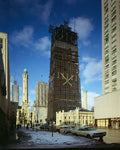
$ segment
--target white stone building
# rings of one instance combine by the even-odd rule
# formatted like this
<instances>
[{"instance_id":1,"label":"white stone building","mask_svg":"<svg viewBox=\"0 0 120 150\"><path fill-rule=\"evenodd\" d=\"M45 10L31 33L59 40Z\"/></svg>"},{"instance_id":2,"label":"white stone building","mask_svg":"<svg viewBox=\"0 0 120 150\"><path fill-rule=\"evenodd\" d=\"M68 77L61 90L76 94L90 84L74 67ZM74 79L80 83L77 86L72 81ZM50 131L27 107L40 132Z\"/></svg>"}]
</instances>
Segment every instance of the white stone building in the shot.
<instances>
[{"instance_id":1,"label":"white stone building","mask_svg":"<svg viewBox=\"0 0 120 150\"><path fill-rule=\"evenodd\" d=\"M91 111L77 107L75 110L71 110L67 112L64 112L64 110L57 112L56 113L56 124L57 126L65 124L77 124L82 126L89 125L94 125L94 113L95 112Z\"/></svg>"},{"instance_id":2,"label":"white stone building","mask_svg":"<svg viewBox=\"0 0 120 150\"><path fill-rule=\"evenodd\" d=\"M25 125L26 124L30 124L31 119L30 110L30 104L28 98L28 73L27 69L24 69L23 76L23 97L21 109L16 110L19 111L17 113L17 117L16 124L20 124Z\"/></svg>"}]
</instances>

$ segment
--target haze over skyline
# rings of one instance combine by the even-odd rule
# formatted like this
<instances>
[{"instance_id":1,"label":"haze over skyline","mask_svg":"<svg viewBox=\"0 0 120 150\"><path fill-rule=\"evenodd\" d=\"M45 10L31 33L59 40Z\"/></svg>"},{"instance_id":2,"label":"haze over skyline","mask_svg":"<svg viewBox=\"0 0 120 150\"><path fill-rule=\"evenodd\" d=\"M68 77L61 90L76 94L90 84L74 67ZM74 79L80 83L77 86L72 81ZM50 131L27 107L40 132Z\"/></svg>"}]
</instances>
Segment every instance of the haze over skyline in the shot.
<instances>
[{"instance_id":1,"label":"haze over skyline","mask_svg":"<svg viewBox=\"0 0 120 150\"><path fill-rule=\"evenodd\" d=\"M10 66L11 86L15 79L20 87L20 106L22 99L22 87L23 81L22 76L24 68L27 68L29 77L28 82L28 88L29 100L32 106L35 99L35 92L36 82L41 81L41 75L43 75L43 81L49 83L50 58L51 36L48 32L49 28L49 25L53 23L54 27L64 23L64 19L68 20L68 24L72 29L72 30L78 33L78 40L79 62L80 73L81 91L81 95L83 95L83 90L88 90L88 106L89 110L94 104L94 97L102 94L102 61L101 25L101 0L60 0L24 0L0 0L0 18L1 22L0 27L0 32L8 33L9 55Z\"/></svg>"}]
</instances>

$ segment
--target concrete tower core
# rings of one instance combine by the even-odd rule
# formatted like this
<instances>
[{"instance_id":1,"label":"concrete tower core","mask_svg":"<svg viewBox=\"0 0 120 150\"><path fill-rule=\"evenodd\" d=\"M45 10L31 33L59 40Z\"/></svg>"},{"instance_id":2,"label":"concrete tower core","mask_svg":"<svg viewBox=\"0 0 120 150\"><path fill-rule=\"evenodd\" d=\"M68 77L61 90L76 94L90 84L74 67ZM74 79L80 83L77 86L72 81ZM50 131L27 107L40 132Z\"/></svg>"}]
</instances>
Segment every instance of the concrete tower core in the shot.
<instances>
[{"instance_id":1,"label":"concrete tower core","mask_svg":"<svg viewBox=\"0 0 120 150\"><path fill-rule=\"evenodd\" d=\"M87 90L83 91L83 108L86 109L87 109L87 91L85 91Z\"/></svg>"}]
</instances>

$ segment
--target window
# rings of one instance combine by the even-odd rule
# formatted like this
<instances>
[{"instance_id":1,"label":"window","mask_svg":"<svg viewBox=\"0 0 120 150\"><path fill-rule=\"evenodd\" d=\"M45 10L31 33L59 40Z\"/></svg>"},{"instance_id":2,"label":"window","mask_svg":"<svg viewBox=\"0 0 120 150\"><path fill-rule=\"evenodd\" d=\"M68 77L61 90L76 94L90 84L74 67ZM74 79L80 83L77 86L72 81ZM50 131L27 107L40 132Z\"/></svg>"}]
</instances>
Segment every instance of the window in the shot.
<instances>
[{"instance_id":1,"label":"window","mask_svg":"<svg viewBox=\"0 0 120 150\"><path fill-rule=\"evenodd\" d=\"M113 35L112 33L112 39L114 40L116 36L116 35L115 31Z\"/></svg>"},{"instance_id":2,"label":"window","mask_svg":"<svg viewBox=\"0 0 120 150\"><path fill-rule=\"evenodd\" d=\"M116 58L113 62L112 60L112 65L115 65L117 62Z\"/></svg>"},{"instance_id":3,"label":"window","mask_svg":"<svg viewBox=\"0 0 120 150\"><path fill-rule=\"evenodd\" d=\"M117 74L117 70L116 70L112 72L112 76Z\"/></svg>"},{"instance_id":4,"label":"window","mask_svg":"<svg viewBox=\"0 0 120 150\"><path fill-rule=\"evenodd\" d=\"M109 68L109 64L108 63L105 67L105 69Z\"/></svg>"},{"instance_id":5,"label":"window","mask_svg":"<svg viewBox=\"0 0 120 150\"><path fill-rule=\"evenodd\" d=\"M104 8L105 15L108 11L108 4L107 2Z\"/></svg>"},{"instance_id":6,"label":"window","mask_svg":"<svg viewBox=\"0 0 120 150\"><path fill-rule=\"evenodd\" d=\"M111 7L114 7L115 1L116 0L111 0Z\"/></svg>"},{"instance_id":7,"label":"window","mask_svg":"<svg viewBox=\"0 0 120 150\"><path fill-rule=\"evenodd\" d=\"M111 22L114 22L116 19L116 14L111 20Z\"/></svg>"},{"instance_id":8,"label":"window","mask_svg":"<svg viewBox=\"0 0 120 150\"><path fill-rule=\"evenodd\" d=\"M106 79L105 84L108 84L109 82L109 80L107 80Z\"/></svg>"},{"instance_id":9,"label":"window","mask_svg":"<svg viewBox=\"0 0 120 150\"><path fill-rule=\"evenodd\" d=\"M112 31L112 33L116 30L116 26L113 26Z\"/></svg>"},{"instance_id":10,"label":"window","mask_svg":"<svg viewBox=\"0 0 120 150\"><path fill-rule=\"evenodd\" d=\"M117 80L116 78L112 80L113 85L114 84L118 81Z\"/></svg>"},{"instance_id":11,"label":"window","mask_svg":"<svg viewBox=\"0 0 120 150\"><path fill-rule=\"evenodd\" d=\"M109 78L109 74L106 74L105 77L105 79L108 79Z\"/></svg>"},{"instance_id":12,"label":"window","mask_svg":"<svg viewBox=\"0 0 120 150\"><path fill-rule=\"evenodd\" d=\"M105 60L105 64L109 63L109 57L106 57Z\"/></svg>"},{"instance_id":13,"label":"window","mask_svg":"<svg viewBox=\"0 0 120 150\"><path fill-rule=\"evenodd\" d=\"M116 40L117 41L115 38L113 42L112 40L112 44L116 44Z\"/></svg>"},{"instance_id":14,"label":"window","mask_svg":"<svg viewBox=\"0 0 120 150\"><path fill-rule=\"evenodd\" d=\"M116 13L116 10L114 10L111 15L112 18Z\"/></svg>"},{"instance_id":15,"label":"window","mask_svg":"<svg viewBox=\"0 0 120 150\"><path fill-rule=\"evenodd\" d=\"M113 66L112 67L112 71L115 71L117 68L117 66L115 65Z\"/></svg>"},{"instance_id":16,"label":"window","mask_svg":"<svg viewBox=\"0 0 120 150\"><path fill-rule=\"evenodd\" d=\"M105 55L109 53L109 49L105 49Z\"/></svg>"},{"instance_id":17,"label":"window","mask_svg":"<svg viewBox=\"0 0 120 150\"><path fill-rule=\"evenodd\" d=\"M106 24L104 29L106 29L104 30L108 29L109 24Z\"/></svg>"},{"instance_id":18,"label":"window","mask_svg":"<svg viewBox=\"0 0 120 150\"><path fill-rule=\"evenodd\" d=\"M114 53L112 56L112 60L115 60L117 57L117 53Z\"/></svg>"},{"instance_id":19,"label":"window","mask_svg":"<svg viewBox=\"0 0 120 150\"><path fill-rule=\"evenodd\" d=\"M105 37L105 42L106 44L109 40L109 35L108 33Z\"/></svg>"}]
</instances>

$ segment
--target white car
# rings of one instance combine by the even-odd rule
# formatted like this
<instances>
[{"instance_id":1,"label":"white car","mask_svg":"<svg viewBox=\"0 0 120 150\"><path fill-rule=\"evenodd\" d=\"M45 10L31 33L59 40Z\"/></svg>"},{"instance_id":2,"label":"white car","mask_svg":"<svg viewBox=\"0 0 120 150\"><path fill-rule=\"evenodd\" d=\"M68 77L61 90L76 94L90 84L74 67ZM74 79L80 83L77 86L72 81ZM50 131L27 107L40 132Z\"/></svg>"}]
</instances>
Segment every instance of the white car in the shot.
<instances>
[{"instance_id":1,"label":"white car","mask_svg":"<svg viewBox=\"0 0 120 150\"><path fill-rule=\"evenodd\" d=\"M60 131L60 133L65 133L63 134L71 133L71 129L76 127L74 126L76 125L74 125L68 124L70 125L61 126Z\"/></svg>"},{"instance_id":2,"label":"white car","mask_svg":"<svg viewBox=\"0 0 120 150\"><path fill-rule=\"evenodd\" d=\"M83 126L77 129L73 129L72 128L71 133L77 135L85 136L89 138L98 138L99 137L101 141L104 135L105 137L106 133L107 132L103 131L97 130L94 128L88 126L86 127Z\"/></svg>"},{"instance_id":3,"label":"white car","mask_svg":"<svg viewBox=\"0 0 120 150\"><path fill-rule=\"evenodd\" d=\"M67 125L62 125L64 126L60 126L59 131L61 133L66 133L66 130L69 129Z\"/></svg>"}]
</instances>

